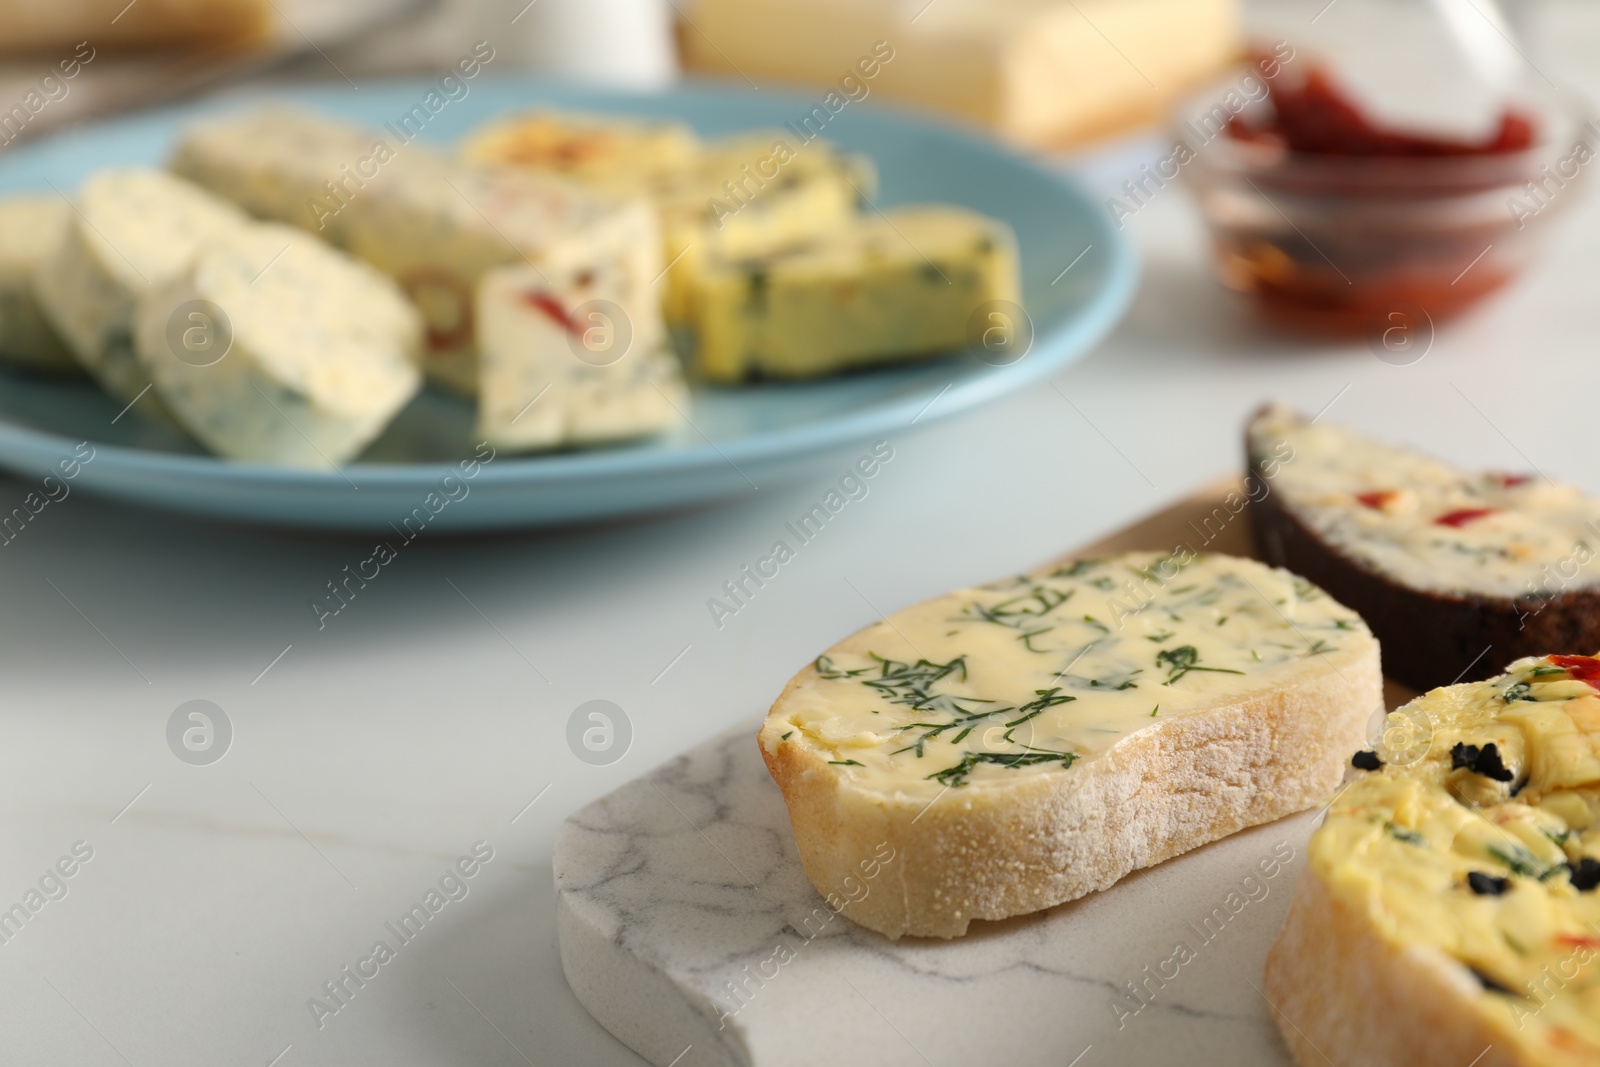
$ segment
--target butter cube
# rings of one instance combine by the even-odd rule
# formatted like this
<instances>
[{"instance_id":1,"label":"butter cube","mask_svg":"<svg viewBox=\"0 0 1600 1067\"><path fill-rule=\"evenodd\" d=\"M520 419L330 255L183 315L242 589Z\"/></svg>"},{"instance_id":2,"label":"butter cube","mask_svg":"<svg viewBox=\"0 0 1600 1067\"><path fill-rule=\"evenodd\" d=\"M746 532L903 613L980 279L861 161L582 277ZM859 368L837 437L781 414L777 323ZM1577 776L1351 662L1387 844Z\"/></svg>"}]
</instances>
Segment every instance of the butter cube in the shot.
<instances>
[{"instance_id":1,"label":"butter cube","mask_svg":"<svg viewBox=\"0 0 1600 1067\"><path fill-rule=\"evenodd\" d=\"M705 264L693 282L691 335L694 367L708 379L733 382L750 377L798 378L940 353L970 346L974 318L989 301L1018 302L1018 263L1014 238L1006 224L951 205L902 207L862 218L850 226L794 249L744 260L718 260Z\"/></svg>"},{"instance_id":2,"label":"butter cube","mask_svg":"<svg viewBox=\"0 0 1600 1067\"><path fill-rule=\"evenodd\" d=\"M679 362L671 350L653 291L632 284L625 272L565 271L521 265L492 270L479 284L477 307L481 353L479 385L479 434L499 449L527 451L604 443L657 434L676 425L690 402Z\"/></svg>"}]
</instances>

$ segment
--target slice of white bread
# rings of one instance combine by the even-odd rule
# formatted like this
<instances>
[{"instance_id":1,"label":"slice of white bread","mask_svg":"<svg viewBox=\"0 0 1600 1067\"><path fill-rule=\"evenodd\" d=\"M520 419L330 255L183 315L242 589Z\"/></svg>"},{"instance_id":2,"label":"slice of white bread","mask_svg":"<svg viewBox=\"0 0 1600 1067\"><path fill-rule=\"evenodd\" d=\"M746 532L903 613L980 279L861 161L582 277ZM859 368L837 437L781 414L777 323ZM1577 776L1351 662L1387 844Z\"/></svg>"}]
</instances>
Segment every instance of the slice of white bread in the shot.
<instances>
[{"instance_id":1,"label":"slice of white bread","mask_svg":"<svg viewBox=\"0 0 1600 1067\"><path fill-rule=\"evenodd\" d=\"M1340 794L1309 844L1308 869L1297 886L1284 927L1267 958L1264 990L1286 1041L1301 1067L1564 1067L1600 1063L1600 762L1600 661L1582 655L1520 659L1497 678L1437 689L1390 714L1377 749L1353 760L1368 771Z\"/></svg>"},{"instance_id":2,"label":"slice of white bread","mask_svg":"<svg viewBox=\"0 0 1600 1067\"><path fill-rule=\"evenodd\" d=\"M1466 471L1410 449L1390 445L1320 420L1312 422L1290 409L1274 406L1259 411L1246 430L1249 466L1271 489L1249 509L1260 557L1309 578L1368 620L1383 646L1388 673L1419 691L1461 680L1488 677L1503 663L1556 648L1600 648L1600 503L1571 486L1552 484L1540 476Z\"/></svg>"},{"instance_id":3,"label":"slice of white bread","mask_svg":"<svg viewBox=\"0 0 1600 1067\"><path fill-rule=\"evenodd\" d=\"M1182 550L1173 554L1142 552L1069 564L936 598L890 616L838 643L793 679L770 711L759 737L762 753L786 800L806 875L829 900L844 900L867 863L876 875L874 892L844 903L842 914L885 935L961 936L972 921L1028 914L1104 888L1130 873L1229 834L1326 801L1382 700L1378 645L1359 618L1306 581L1254 561Z\"/></svg>"}]
</instances>

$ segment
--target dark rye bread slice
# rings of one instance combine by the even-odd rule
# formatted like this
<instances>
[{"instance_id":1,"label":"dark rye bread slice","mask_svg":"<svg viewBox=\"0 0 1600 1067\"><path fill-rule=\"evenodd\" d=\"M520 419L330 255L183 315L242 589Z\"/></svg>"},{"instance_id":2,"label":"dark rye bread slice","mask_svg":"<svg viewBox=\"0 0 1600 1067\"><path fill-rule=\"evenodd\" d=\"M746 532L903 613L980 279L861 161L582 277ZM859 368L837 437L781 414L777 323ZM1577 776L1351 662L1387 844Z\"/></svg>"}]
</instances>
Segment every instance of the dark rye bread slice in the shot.
<instances>
[{"instance_id":1,"label":"dark rye bread slice","mask_svg":"<svg viewBox=\"0 0 1600 1067\"><path fill-rule=\"evenodd\" d=\"M1307 458L1285 447L1285 435L1273 432L1275 421L1298 417L1270 405L1259 410L1246 428L1246 455L1252 485L1251 524L1257 551L1264 560L1303 576L1361 615L1382 644L1385 673L1418 690L1494 676L1513 660L1554 650L1579 652L1600 647L1600 587L1593 576L1565 582L1560 580L1578 558L1593 559L1600 550L1600 529L1585 550L1575 542L1552 558L1540 561L1557 580L1520 595L1487 595L1479 592L1422 587L1387 573L1317 533L1284 484L1283 471ZM1463 482L1487 477L1461 472ZM1371 489L1404 489L1401 483ZM1396 456L1416 456L1395 447Z\"/></svg>"}]
</instances>

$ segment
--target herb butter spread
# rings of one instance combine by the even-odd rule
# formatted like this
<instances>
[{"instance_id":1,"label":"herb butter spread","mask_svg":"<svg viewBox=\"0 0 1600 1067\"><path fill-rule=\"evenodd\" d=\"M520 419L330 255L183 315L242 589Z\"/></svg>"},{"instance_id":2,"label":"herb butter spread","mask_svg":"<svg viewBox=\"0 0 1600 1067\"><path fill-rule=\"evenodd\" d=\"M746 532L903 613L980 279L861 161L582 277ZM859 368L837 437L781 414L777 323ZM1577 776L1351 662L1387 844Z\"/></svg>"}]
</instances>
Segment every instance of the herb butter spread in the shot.
<instances>
[{"instance_id":1,"label":"herb butter spread","mask_svg":"<svg viewBox=\"0 0 1600 1067\"><path fill-rule=\"evenodd\" d=\"M1309 846L1311 869L1336 896L1365 913L1379 934L1396 946L1429 946L1469 970L1491 1026L1530 1054L1524 1062L1575 1064L1600 1062L1600 818L1600 660L1580 655L1519 659L1502 677L1435 690L1390 715L1379 748L1362 762L1380 768L1361 777L1339 797Z\"/></svg>"},{"instance_id":2,"label":"herb butter spread","mask_svg":"<svg viewBox=\"0 0 1600 1067\"><path fill-rule=\"evenodd\" d=\"M1575 487L1552 484L1537 476L1466 472L1419 453L1378 442L1331 424L1308 422L1287 409L1274 408L1253 425L1251 448L1260 455L1285 442L1294 452L1273 481L1293 515L1340 552L1399 583L1431 592L1505 598L1545 596L1600 580L1600 502L1584 497Z\"/></svg>"},{"instance_id":3,"label":"herb butter spread","mask_svg":"<svg viewBox=\"0 0 1600 1067\"><path fill-rule=\"evenodd\" d=\"M770 753L785 744L811 746L841 771L852 787L888 793L937 793L942 789L1005 787L1024 775L1077 773L1123 738L1162 720L1219 707L1248 694L1282 685L1311 659L1373 645L1363 621L1315 587L1286 572L1250 560L1182 551L1172 555L1144 552L1084 561L942 596L907 609L856 633L821 656L768 717L760 741Z\"/></svg>"}]
</instances>

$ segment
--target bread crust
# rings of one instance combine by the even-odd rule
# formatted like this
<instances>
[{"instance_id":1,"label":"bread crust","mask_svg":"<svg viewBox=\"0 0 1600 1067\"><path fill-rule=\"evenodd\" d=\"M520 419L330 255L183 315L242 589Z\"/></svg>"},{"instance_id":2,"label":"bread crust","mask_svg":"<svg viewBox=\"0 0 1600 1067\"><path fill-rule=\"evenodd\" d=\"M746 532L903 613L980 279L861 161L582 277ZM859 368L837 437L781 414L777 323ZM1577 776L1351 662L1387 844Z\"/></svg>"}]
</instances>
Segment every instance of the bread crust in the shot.
<instances>
[{"instance_id":1,"label":"bread crust","mask_svg":"<svg viewBox=\"0 0 1600 1067\"><path fill-rule=\"evenodd\" d=\"M1516 1039L1509 1013L1502 1023L1477 1008L1482 988L1460 965L1426 946L1398 946L1386 940L1357 908L1330 891L1313 865L1298 881L1284 925L1267 955L1263 989L1277 1025L1296 1063L1304 1067L1521 1067L1534 1067L1536 1061Z\"/></svg>"},{"instance_id":2,"label":"bread crust","mask_svg":"<svg viewBox=\"0 0 1600 1067\"><path fill-rule=\"evenodd\" d=\"M1584 653L1600 646L1600 588L1568 589L1549 598L1502 598L1441 593L1409 587L1373 569L1324 540L1286 506L1281 494L1273 490L1247 507L1258 558L1307 578L1361 616L1382 644L1386 669L1390 676L1418 690L1491 677L1519 657L1569 651ZM1271 408L1266 406L1253 415L1244 435L1248 469L1256 472L1265 458L1252 441L1255 422Z\"/></svg>"},{"instance_id":3,"label":"bread crust","mask_svg":"<svg viewBox=\"0 0 1600 1067\"><path fill-rule=\"evenodd\" d=\"M930 797L874 793L854 785L820 754L798 744L760 745L764 760L785 798L804 868L811 881L851 920L895 939L904 935L950 938L965 934L972 919L1000 919L1038 911L1110 886L1126 875L1245 828L1316 806L1337 788L1351 753L1365 747L1368 718L1383 703L1378 644L1364 635L1332 654L1282 670L1282 677L1236 703L1161 721L1125 737L1094 761L1001 784L973 784ZM775 708L817 673L810 665L789 683Z\"/></svg>"}]
</instances>

